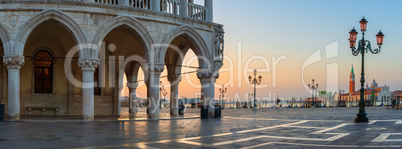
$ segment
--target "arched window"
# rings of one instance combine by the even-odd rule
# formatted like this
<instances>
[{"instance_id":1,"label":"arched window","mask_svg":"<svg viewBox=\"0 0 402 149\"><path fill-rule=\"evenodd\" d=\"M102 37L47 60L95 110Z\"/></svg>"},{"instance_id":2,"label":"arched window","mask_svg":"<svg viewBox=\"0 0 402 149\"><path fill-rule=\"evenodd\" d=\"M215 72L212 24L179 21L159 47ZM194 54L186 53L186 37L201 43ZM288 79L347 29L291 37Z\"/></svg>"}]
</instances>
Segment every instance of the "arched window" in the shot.
<instances>
[{"instance_id":1,"label":"arched window","mask_svg":"<svg viewBox=\"0 0 402 149\"><path fill-rule=\"evenodd\" d=\"M45 51L39 51L35 56L35 65L34 63L35 71L35 93L39 93L50 94L52 93L53 81L52 83L53 78L53 74L52 70L53 66L52 58L49 52Z\"/></svg>"}]
</instances>

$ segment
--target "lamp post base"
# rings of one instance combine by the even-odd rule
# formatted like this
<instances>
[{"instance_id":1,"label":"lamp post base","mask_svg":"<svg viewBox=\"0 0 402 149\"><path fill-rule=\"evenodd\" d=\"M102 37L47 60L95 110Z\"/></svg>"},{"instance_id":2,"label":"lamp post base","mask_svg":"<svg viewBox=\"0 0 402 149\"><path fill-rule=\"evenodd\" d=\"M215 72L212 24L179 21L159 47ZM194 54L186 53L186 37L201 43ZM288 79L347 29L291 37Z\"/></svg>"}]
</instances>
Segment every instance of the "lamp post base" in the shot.
<instances>
[{"instance_id":1,"label":"lamp post base","mask_svg":"<svg viewBox=\"0 0 402 149\"><path fill-rule=\"evenodd\" d=\"M354 120L355 123L359 123L368 122L369 121L367 117L365 116L368 114L362 114L358 113L360 114L356 114L357 116Z\"/></svg>"},{"instance_id":2,"label":"lamp post base","mask_svg":"<svg viewBox=\"0 0 402 149\"><path fill-rule=\"evenodd\" d=\"M255 107L253 107L252 111L257 111L257 108Z\"/></svg>"}]
</instances>

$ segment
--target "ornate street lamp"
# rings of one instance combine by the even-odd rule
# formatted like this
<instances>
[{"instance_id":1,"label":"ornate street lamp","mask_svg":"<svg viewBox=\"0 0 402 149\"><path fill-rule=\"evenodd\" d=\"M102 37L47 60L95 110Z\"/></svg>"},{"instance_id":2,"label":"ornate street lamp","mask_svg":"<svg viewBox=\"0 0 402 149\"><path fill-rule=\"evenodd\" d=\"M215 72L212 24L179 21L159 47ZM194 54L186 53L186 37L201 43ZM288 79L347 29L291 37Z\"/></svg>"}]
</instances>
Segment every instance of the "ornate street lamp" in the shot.
<instances>
[{"instance_id":1,"label":"ornate street lamp","mask_svg":"<svg viewBox=\"0 0 402 149\"><path fill-rule=\"evenodd\" d=\"M257 110L256 91L256 85L260 84L262 80L261 74L258 78L258 81L256 75L257 75L257 71L255 68L254 73L254 77L253 79L250 75L249 78L250 85L251 84L255 85L254 86L254 102L253 111L256 111Z\"/></svg>"},{"instance_id":2,"label":"ornate street lamp","mask_svg":"<svg viewBox=\"0 0 402 149\"><path fill-rule=\"evenodd\" d=\"M364 69L364 54L369 52L367 51L369 51L373 54L377 54L381 52L381 46L383 43L384 34L380 30L378 34L376 35L377 41L377 43L379 47L378 49L371 49L371 45L369 41L364 39L364 35L367 28L367 21L363 16L363 18L360 22L361 30L362 34L362 38L358 43L358 48L355 47L356 43L357 33L354 27L349 33L350 33L349 43L350 41L350 47L354 56L358 56L360 52L362 56L362 63L361 78L360 82L361 82L360 96L359 107L359 112L356 117L354 121L357 123L360 122L368 122L368 117L367 119L365 110L364 89L364 85L365 81L364 74L365 76Z\"/></svg>"},{"instance_id":3,"label":"ornate street lamp","mask_svg":"<svg viewBox=\"0 0 402 149\"><path fill-rule=\"evenodd\" d=\"M312 85L308 84L308 88L312 90L312 105L310 106L315 107L315 97L314 94L315 96L314 92L315 94L314 90L315 92L318 88L318 84L314 85L314 80L315 82L314 78L312 81Z\"/></svg>"},{"instance_id":4,"label":"ornate street lamp","mask_svg":"<svg viewBox=\"0 0 402 149\"><path fill-rule=\"evenodd\" d=\"M162 81L160 81L160 102L159 106L160 104L160 109L162 109L162 97L165 97L163 99L167 100L165 99L167 98L165 98L167 94L167 92L165 88L164 89L164 85L162 85Z\"/></svg>"},{"instance_id":5,"label":"ornate street lamp","mask_svg":"<svg viewBox=\"0 0 402 149\"><path fill-rule=\"evenodd\" d=\"M219 93L221 94L221 99L220 104L222 107L223 104L224 94L227 93L227 89L226 87L225 89L223 84L221 89L219 89Z\"/></svg>"}]
</instances>

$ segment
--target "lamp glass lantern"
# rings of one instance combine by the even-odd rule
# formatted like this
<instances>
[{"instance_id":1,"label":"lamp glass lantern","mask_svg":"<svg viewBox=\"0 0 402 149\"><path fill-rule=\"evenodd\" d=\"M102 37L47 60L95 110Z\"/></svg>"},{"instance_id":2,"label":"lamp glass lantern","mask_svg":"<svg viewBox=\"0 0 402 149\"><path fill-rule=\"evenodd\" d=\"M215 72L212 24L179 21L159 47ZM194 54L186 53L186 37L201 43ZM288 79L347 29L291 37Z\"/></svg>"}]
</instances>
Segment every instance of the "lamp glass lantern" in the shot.
<instances>
[{"instance_id":1,"label":"lamp glass lantern","mask_svg":"<svg viewBox=\"0 0 402 149\"><path fill-rule=\"evenodd\" d=\"M381 29L377 35L376 34L377 39L377 43L380 47L383 43L384 35L381 31Z\"/></svg>"},{"instance_id":2,"label":"lamp glass lantern","mask_svg":"<svg viewBox=\"0 0 402 149\"><path fill-rule=\"evenodd\" d=\"M363 18L360 22L361 31L364 32L366 31L367 27L367 23L368 23L366 19L363 17Z\"/></svg>"},{"instance_id":3,"label":"lamp glass lantern","mask_svg":"<svg viewBox=\"0 0 402 149\"><path fill-rule=\"evenodd\" d=\"M350 34L350 38L349 39L350 43L350 47L354 47L355 45L356 40L358 32L354 29L356 28L354 28L349 32Z\"/></svg>"}]
</instances>

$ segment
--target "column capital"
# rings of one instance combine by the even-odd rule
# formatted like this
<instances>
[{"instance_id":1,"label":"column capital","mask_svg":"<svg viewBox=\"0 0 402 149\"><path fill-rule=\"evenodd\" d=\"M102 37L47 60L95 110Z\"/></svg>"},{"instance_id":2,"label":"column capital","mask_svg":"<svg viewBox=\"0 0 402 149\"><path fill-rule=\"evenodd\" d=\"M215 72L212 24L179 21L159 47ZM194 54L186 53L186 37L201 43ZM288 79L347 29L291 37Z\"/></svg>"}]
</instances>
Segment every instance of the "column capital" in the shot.
<instances>
[{"instance_id":1,"label":"column capital","mask_svg":"<svg viewBox=\"0 0 402 149\"><path fill-rule=\"evenodd\" d=\"M164 65L162 64L155 64L157 65L152 65L148 67L148 70L149 74L160 75L164 70Z\"/></svg>"},{"instance_id":2,"label":"column capital","mask_svg":"<svg viewBox=\"0 0 402 149\"><path fill-rule=\"evenodd\" d=\"M79 59L78 62L79 67L83 70L81 71L95 71L95 68L97 68L100 62L99 63L99 59Z\"/></svg>"},{"instance_id":3,"label":"column capital","mask_svg":"<svg viewBox=\"0 0 402 149\"><path fill-rule=\"evenodd\" d=\"M4 65L8 68L6 69L21 69L21 68L24 64L25 61L23 56L19 56L15 55L13 56L5 56L3 57L3 61Z\"/></svg>"},{"instance_id":4,"label":"column capital","mask_svg":"<svg viewBox=\"0 0 402 149\"><path fill-rule=\"evenodd\" d=\"M168 77L168 81L171 82L180 82L182 80L182 76L180 75L169 75Z\"/></svg>"},{"instance_id":5,"label":"column capital","mask_svg":"<svg viewBox=\"0 0 402 149\"><path fill-rule=\"evenodd\" d=\"M137 83L133 83L127 82L127 84L126 84L129 89L136 89L137 88L139 84Z\"/></svg>"},{"instance_id":6,"label":"column capital","mask_svg":"<svg viewBox=\"0 0 402 149\"><path fill-rule=\"evenodd\" d=\"M218 73L214 73L214 71L213 70L205 69L200 69L198 70L197 71L197 77L202 80L203 79L214 79L218 78L219 74Z\"/></svg>"}]
</instances>

